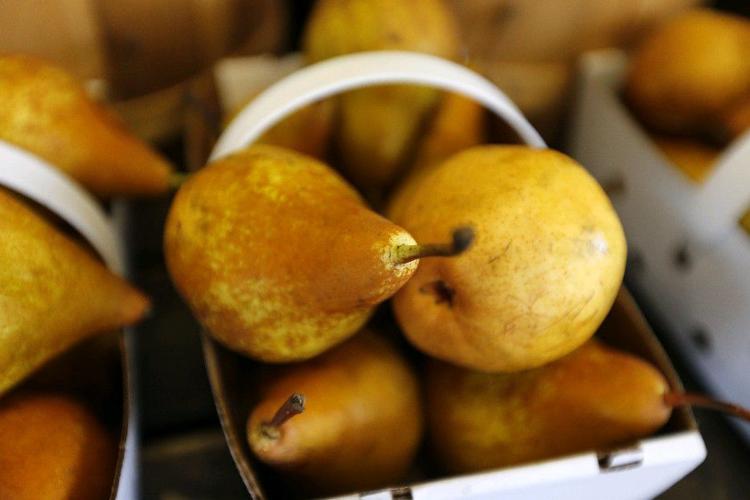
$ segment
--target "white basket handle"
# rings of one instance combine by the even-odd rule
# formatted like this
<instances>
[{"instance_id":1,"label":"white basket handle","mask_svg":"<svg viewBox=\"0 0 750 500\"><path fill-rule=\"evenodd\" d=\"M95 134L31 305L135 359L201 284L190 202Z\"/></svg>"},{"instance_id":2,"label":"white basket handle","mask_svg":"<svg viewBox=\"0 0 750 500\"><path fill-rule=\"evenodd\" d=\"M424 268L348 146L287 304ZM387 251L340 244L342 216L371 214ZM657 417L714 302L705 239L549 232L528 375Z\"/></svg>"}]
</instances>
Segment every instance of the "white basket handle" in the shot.
<instances>
[{"instance_id":1,"label":"white basket handle","mask_svg":"<svg viewBox=\"0 0 750 500\"><path fill-rule=\"evenodd\" d=\"M303 107L326 97L353 89L382 84L412 84L429 86L461 94L474 99L492 111L506 122L527 145L540 148L546 147L542 138L507 96L490 81L461 65L436 57L419 53L395 51L380 51L359 53L330 59L304 68L279 81L264 91L241 111L222 134L212 152L210 160L225 156L253 142L267 130L282 119Z\"/></svg>"},{"instance_id":2,"label":"white basket handle","mask_svg":"<svg viewBox=\"0 0 750 500\"><path fill-rule=\"evenodd\" d=\"M91 196L66 176L39 158L13 145L0 141L0 184L46 207L62 218L83 236L101 256L109 268L120 275L123 271L123 264L119 249L119 241L111 222Z\"/></svg>"}]
</instances>

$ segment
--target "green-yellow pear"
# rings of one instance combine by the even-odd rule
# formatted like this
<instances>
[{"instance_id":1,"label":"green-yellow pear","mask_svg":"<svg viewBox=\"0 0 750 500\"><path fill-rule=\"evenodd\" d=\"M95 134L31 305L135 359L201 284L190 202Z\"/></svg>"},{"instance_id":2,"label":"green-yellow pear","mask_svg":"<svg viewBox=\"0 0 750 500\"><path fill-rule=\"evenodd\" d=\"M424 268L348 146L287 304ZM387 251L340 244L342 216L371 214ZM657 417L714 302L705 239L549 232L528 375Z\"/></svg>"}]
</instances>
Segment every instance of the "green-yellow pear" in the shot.
<instances>
[{"instance_id":1,"label":"green-yellow pear","mask_svg":"<svg viewBox=\"0 0 750 500\"><path fill-rule=\"evenodd\" d=\"M670 388L661 373L648 363L632 355L607 347L593 339L574 352L543 367L513 374L488 374L471 371L433 360L426 369L426 413L430 443L443 467L450 472L462 473L508 466L570 454L619 446L651 434L663 426L670 417L672 407L664 399Z\"/></svg>"},{"instance_id":2,"label":"green-yellow pear","mask_svg":"<svg viewBox=\"0 0 750 500\"><path fill-rule=\"evenodd\" d=\"M403 203L409 199L411 190L418 186L422 178L446 159L451 156L463 150L483 143L485 139L484 120L484 107L472 99L456 93L446 93L442 98L439 106L435 114L419 144L415 158L404 179L400 181L389 201L387 209L387 216L392 219L397 218Z\"/></svg>"},{"instance_id":3,"label":"green-yellow pear","mask_svg":"<svg viewBox=\"0 0 750 500\"><path fill-rule=\"evenodd\" d=\"M367 208L356 191L328 166L304 155L270 145L255 145L211 164L188 179L177 194L167 220L165 235L165 257L173 281L204 327L224 345L247 356L269 362L297 361L315 356L355 333L366 321L376 305L390 297L415 272L418 257L458 252L471 242L462 241L444 245L417 245L409 233ZM450 230L441 239L450 237Z\"/></svg>"},{"instance_id":4,"label":"green-yellow pear","mask_svg":"<svg viewBox=\"0 0 750 500\"><path fill-rule=\"evenodd\" d=\"M171 166L160 156L125 130L119 120L109 111L90 99L81 85L63 70L32 57L12 55L0 55L0 139L14 144L31 152L53 164L98 196L107 197L117 195L153 195L165 192L170 188Z\"/></svg>"},{"instance_id":5,"label":"green-yellow pear","mask_svg":"<svg viewBox=\"0 0 750 500\"><path fill-rule=\"evenodd\" d=\"M0 498L11 500L102 500L110 497L118 453L116 441L89 410L70 397L49 393L15 393L0 401Z\"/></svg>"},{"instance_id":6,"label":"green-yellow pear","mask_svg":"<svg viewBox=\"0 0 750 500\"><path fill-rule=\"evenodd\" d=\"M318 0L307 24L303 43L305 56L309 62L315 62L350 53L378 50L400 50L421 52L451 59L457 58L459 48L457 30L450 12L441 0L416 0L405 2L398 0ZM340 111L336 141L346 174L358 185L364 188L378 188L388 185L394 180L419 136L420 131L439 98L439 91L430 88L405 85L390 85L351 91L339 97Z\"/></svg>"},{"instance_id":7,"label":"green-yellow pear","mask_svg":"<svg viewBox=\"0 0 750 500\"><path fill-rule=\"evenodd\" d=\"M625 95L636 113L646 124L660 131L672 133L706 132L719 119L719 115L744 95L750 94L750 21L740 17L704 9L695 9L684 13L667 22L644 40L633 56L625 87Z\"/></svg>"},{"instance_id":8,"label":"green-yellow pear","mask_svg":"<svg viewBox=\"0 0 750 500\"><path fill-rule=\"evenodd\" d=\"M436 258L422 261L413 277L394 295L393 306L398 322L410 342L427 354L466 367L489 372L508 372L537 367L567 354L585 342L593 334L610 309L622 282L627 248L621 224L607 196L593 178L576 162L557 151L533 149L525 146L477 146L453 156L422 178L393 220L418 240L428 240L454 227L469 226L475 229L476 241L470 249L453 259Z\"/></svg>"},{"instance_id":9,"label":"green-yellow pear","mask_svg":"<svg viewBox=\"0 0 750 500\"><path fill-rule=\"evenodd\" d=\"M371 489L390 485L403 478L414 457L422 434L423 416L417 379L405 361L387 341L369 333L362 333L319 357L300 364L284 367L262 390L261 398L250 414L247 426L248 441L253 452L260 460L286 473L317 493L330 493Z\"/></svg>"},{"instance_id":10,"label":"green-yellow pear","mask_svg":"<svg viewBox=\"0 0 750 500\"><path fill-rule=\"evenodd\" d=\"M148 299L111 272L88 252L62 234L7 191L0 189L0 262L4 262L0 269L0 395L46 362L81 340L95 334L114 330L139 320L148 308Z\"/></svg>"}]
</instances>

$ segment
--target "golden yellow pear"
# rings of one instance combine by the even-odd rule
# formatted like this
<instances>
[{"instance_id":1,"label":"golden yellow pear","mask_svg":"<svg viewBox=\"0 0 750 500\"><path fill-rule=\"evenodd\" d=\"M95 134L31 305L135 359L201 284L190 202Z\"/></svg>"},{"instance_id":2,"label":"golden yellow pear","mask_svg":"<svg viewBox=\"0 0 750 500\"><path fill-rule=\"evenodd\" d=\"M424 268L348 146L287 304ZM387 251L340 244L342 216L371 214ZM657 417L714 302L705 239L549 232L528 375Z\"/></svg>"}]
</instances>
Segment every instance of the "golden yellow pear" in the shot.
<instances>
[{"instance_id":1,"label":"golden yellow pear","mask_svg":"<svg viewBox=\"0 0 750 500\"><path fill-rule=\"evenodd\" d=\"M376 305L390 297L413 274L420 256L437 253L453 253L454 247L466 245L419 246L406 231L367 208L358 194L334 170L310 157L270 145L255 145L211 164L189 178L176 195L167 220L165 236L166 261L174 283L204 327L224 345L247 356L269 362L297 361L315 356L355 333L366 321ZM451 237L448 230L441 240Z\"/></svg>"},{"instance_id":2,"label":"golden yellow pear","mask_svg":"<svg viewBox=\"0 0 750 500\"><path fill-rule=\"evenodd\" d=\"M400 50L421 52L451 59L458 57L459 46L457 28L450 12L441 0L416 0L405 2L398 0L318 0L307 24L303 42L305 58L311 63L350 53L379 50ZM390 85L351 91L339 97L340 111L336 140L346 174L358 185L364 188L379 188L390 184L403 166L433 108L438 103L439 91L430 88L404 85Z\"/></svg>"},{"instance_id":3,"label":"golden yellow pear","mask_svg":"<svg viewBox=\"0 0 750 500\"><path fill-rule=\"evenodd\" d=\"M726 109L744 95L750 94L750 21L737 16L704 9L696 9L684 13L667 22L644 40L633 56L625 87L625 94L637 115L648 125L660 131L674 133L707 131Z\"/></svg>"},{"instance_id":4,"label":"golden yellow pear","mask_svg":"<svg viewBox=\"0 0 750 500\"><path fill-rule=\"evenodd\" d=\"M721 135L729 142L738 138L750 129L750 90L748 90L748 94L741 100L737 103L730 106L720 118Z\"/></svg>"},{"instance_id":5,"label":"golden yellow pear","mask_svg":"<svg viewBox=\"0 0 750 500\"><path fill-rule=\"evenodd\" d=\"M407 363L387 341L370 333L363 333L319 357L300 364L284 367L262 390L261 400L254 407L248 419L247 431L250 448L259 459L300 481L301 485L318 493L332 493L363 490L388 486L403 478L415 455L423 430L422 409L417 379Z\"/></svg>"},{"instance_id":6,"label":"golden yellow pear","mask_svg":"<svg viewBox=\"0 0 750 500\"><path fill-rule=\"evenodd\" d=\"M481 104L472 99L456 93L445 93L442 98L438 108L424 135L419 144L415 158L404 179L400 181L389 201L387 209L387 216L392 219L397 218L403 203L409 199L411 190L418 186L423 176L439 165L445 159L461 151L485 142L486 135L485 131L484 110Z\"/></svg>"},{"instance_id":7,"label":"golden yellow pear","mask_svg":"<svg viewBox=\"0 0 750 500\"><path fill-rule=\"evenodd\" d=\"M671 415L671 407L664 399L670 388L661 373L648 363L632 355L607 347L593 339L567 356L540 368L512 374L488 374L471 371L433 360L426 369L426 412L430 444L443 467L452 473L463 473L508 466L557 457L563 455L624 445L633 440L650 435L664 425Z\"/></svg>"},{"instance_id":8,"label":"golden yellow pear","mask_svg":"<svg viewBox=\"0 0 750 500\"><path fill-rule=\"evenodd\" d=\"M432 356L473 369L491 372L516 371L539 366L565 355L584 343L594 332L609 311L622 282L627 248L621 224L610 202L598 183L575 161L558 152L519 146L478 146L453 156L429 173L410 194L394 221L419 240L429 240L453 227L472 226L477 236L472 248L452 259L436 258L422 261L413 277L394 295L393 306L397 320L408 339L419 349Z\"/></svg>"},{"instance_id":9,"label":"golden yellow pear","mask_svg":"<svg viewBox=\"0 0 750 500\"><path fill-rule=\"evenodd\" d=\"M696 183L701 183L705 181L712 171L721 150L717 148L694 139L663 136L652 136L654 143L660 151L669 161L673 165L686 175L690 180Z\"/></svg>"},{"instance_id":10,"label":"golden yellow pear","mask_svg":"<svg viewBox=\"0 0 750 500\"><path fill-rule=\"evenodd\" d=\"M0 262L4 263L0 268L0 395L43 364L81 340L95 334L114 330L133 323L142 317L148 307L148 300L139 292L111 272L87 251L66 237L8 192L0 188Z\"/></svg>"},{"instance_id":11,"label":"golden yellow pear","mask_svg":"<svg viewBox=\"0 0 750 500\"><path fill-rule=\"evenodd\" d=\"M51 393L15 393L0 401L0 495L1 499L26 500L101 500L109 498L113 483L118 451L116 441L88 409L70 397Z\"/></svg>"},{"instance_id":12,"label":"golden yellow pear","mask_svg":"<svg viewBox=\"0 0 750 500\"><path fill-rule=\"evenodd\" d=\"M106 197L118 195L155 195L169 191L172 169L168 162L124 129L120 121L109 111L89 98L81 84L63 70L32 57L12 55L0 55L0 139L12 143L33 153L56 166L98 196Z\"/></svg>"}]
</instances>

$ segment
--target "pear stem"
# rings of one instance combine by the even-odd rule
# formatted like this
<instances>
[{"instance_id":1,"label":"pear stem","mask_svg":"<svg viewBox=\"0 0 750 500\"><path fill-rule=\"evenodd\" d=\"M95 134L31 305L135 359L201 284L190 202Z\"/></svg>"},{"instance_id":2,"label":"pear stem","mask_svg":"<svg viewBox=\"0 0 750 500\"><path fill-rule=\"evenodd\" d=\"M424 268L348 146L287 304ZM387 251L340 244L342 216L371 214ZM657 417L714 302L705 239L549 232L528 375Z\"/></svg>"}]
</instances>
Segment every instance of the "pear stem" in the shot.
<instances>
[{"instance_id":1,"label":"pear stem","mask_svg":"<svg viewBox=\"0 0 750 500\"><path fill-rule=\"evenodd\" d=\"M267 438L276 439L279 437L279 427L294 416L303 412L305 408L305 396L299 393L293 393L281 406L274 415L270 421L262 423L261 431Z\"/></svg>"},{"instance_id":2,"label":"pear stem","mask_svg":"<svg viewBox=\"0 0 750 500\"><path fill-rule=\"evenodd\" d=\"M179 189L182 185L186 181L190 174L182 172L172 172L169 177L168 182L170 188L174 190Z\"/></svg>"},{"instance_id":3,"label":"pear stem","mask_svg":"<svg viewBox=\"0 0 750 500\"><path fill-rule=\"evenodd\" d=\"M691 393L675 392L671 392L664 395L664 400L665 404L671 407L675 407L689 405L700 407L725 413L750 422L750 410L735 404L719 401L704 395Z\"/></svg>"},{"instance_id":4,"label":"pear stem","mask_svg":"<svg viewBox=\"0 0 750 500\"><path fill-rule=\"evenodd\" d=\"M394 260L395 264L404 264L424 257L441 256L447 257L459 255L469 248L473 242L475 235L473 228L466 226L455 229L452 234L452 239L451 243L406 245L400 245L395 248L394 253Z\"/></svg>"}]
</instances>

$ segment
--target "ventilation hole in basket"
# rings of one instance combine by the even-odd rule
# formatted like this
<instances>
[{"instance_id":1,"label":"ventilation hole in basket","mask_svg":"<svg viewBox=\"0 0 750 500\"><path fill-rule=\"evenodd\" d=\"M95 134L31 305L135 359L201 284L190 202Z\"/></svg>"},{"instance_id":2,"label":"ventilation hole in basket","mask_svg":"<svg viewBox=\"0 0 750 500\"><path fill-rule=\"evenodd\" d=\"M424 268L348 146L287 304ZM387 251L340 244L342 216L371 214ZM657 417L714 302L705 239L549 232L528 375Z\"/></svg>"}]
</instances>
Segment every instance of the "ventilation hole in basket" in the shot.
<instances>
[{"instance_id":1,"label":"ventilation hole in basket","mask_svg":"<svg viewBox=\"0 0 750 500\"><path fill-rule=\"evenodd\" d=\"M750 236L750 209L749 209L745 211L745 212L742 216L738 222L740 226L744 232L747 236Z\"/></svg>"},{"instance_id":2,"label":"ventilation hole in basket","mask_svg":"<svg viewBox=\"0 0 750 500\"><path fill-rule=\"evenodd\" d=\"M627 264L627 268L629 273L638 274L642 274L646 269L646 264L642 254L640 250L636 248L630 248L628 251Z\"/></svg>"},{"instance_id":3,"label":"ventilation hole in basket","mask_svg":"<svg viewBox=\"0 0 750 500\"><path fill-rule=\"evenodd\" d=\"M625 180L621 175L616 177L602 183L602 187L606 194L611 197L623 194L627 191L626 186Z\"/></svg>"},{"instance_id":4,"label":"ventilation hole in basket","mask_svg":"<svg viewBox=\"0 0 750 500\"><path fill-rule=\"evenodd\" d=\"M705 327L701 326L696 326L690 333L690 339L696 348L700 351L704 353L709 353L712 349L712 341L708 331Z\"/></svg>"},{"instance_id":5,"label":"ventilation hole in basket","mask_svg":"<svg viewBox=\"0 0 750 500\"><path fill-rule=\"evenodd\" d=\"M692 264L692 258L686 244L683 244L675 249L673 256L673 262L676 267L681 270L685 271L691 268Z\"/></svg>"}]
</instances>

